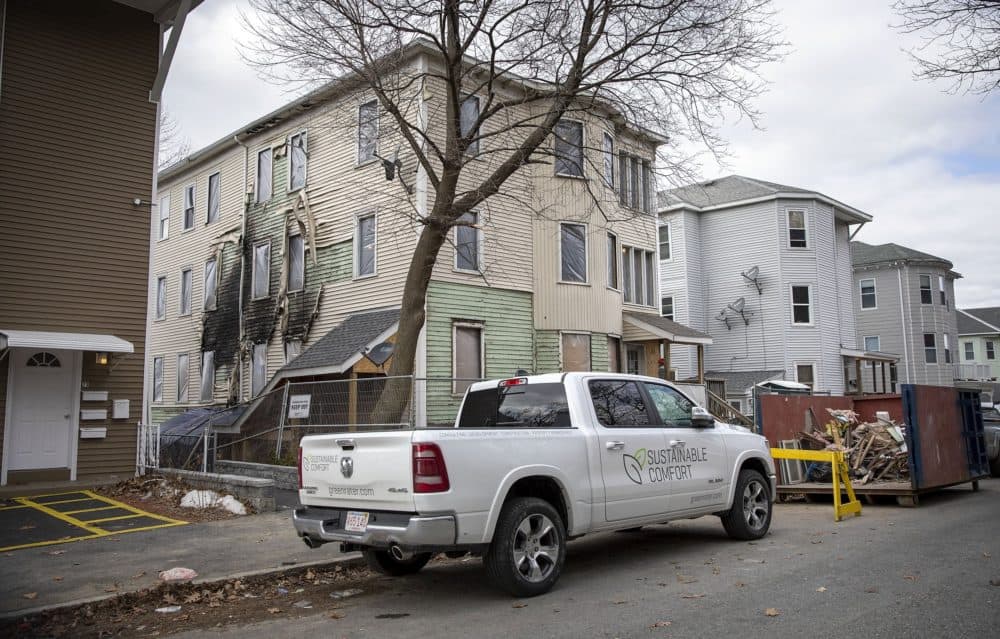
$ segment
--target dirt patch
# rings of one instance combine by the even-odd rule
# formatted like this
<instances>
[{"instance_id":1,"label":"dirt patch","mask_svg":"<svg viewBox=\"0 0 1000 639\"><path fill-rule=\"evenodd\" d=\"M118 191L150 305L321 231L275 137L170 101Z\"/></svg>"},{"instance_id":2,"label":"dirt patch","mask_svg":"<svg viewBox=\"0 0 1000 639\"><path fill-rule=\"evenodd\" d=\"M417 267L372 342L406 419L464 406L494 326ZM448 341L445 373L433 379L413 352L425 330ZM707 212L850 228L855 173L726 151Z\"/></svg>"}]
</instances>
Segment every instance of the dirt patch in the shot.
<instances>
[{"instance_id":1,"label":"dirt patch","mask_svg":"<svg viewBox=\"0 0 1000 639\"><path fill-rule=\"evenodd\" d=\"M188 508L179 506L181 499L192 487L179 479L154 475L129 479L110 486L106 486L94 489L96 493L148 512L179 520L195 523L228 519L239 517L222 508ZM245 504L249 514L253 510Z\"/></svg>"},{"instance_id":2,"label":"dirt patch","mask_svg":"<svg viewBox=\"0 0 1000 639\"><path fill-rule=\"evenodd\" d=\"M51 611L14 619L0 621L0 636L39 637L77 637L85 639L109 637L162 636L193 630L238 626L273 618L298 618L324 613L333 623L348 616L347 605L353 600L383 588L378 577L363 568L332 566L292 569L278 577L273 574L201 584L165 584L95 603ZM155 612L159 608L178 608L175 612Z\"/></svg>"}]
</instances>

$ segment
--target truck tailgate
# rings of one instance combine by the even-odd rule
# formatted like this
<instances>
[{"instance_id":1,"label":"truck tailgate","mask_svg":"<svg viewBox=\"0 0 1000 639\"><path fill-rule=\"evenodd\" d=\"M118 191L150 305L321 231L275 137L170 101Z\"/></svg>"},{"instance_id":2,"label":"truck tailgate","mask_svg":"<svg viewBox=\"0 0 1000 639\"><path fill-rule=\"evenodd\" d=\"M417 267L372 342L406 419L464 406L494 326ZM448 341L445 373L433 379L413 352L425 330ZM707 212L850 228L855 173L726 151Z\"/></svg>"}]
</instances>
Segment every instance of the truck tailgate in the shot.
<instances>
[{"instance_id":1,"label":"truck tailgate","mask_svg":"<svg viewBox=\"0 0 1000 639\"><path fill-rule=\"evenodd\" d=\"M341 433L308 436L301 439L302 455L302 486L299 497L303 505L338 508L356 508L360 510L380 510L404 512L414 512L411 439L412 430L359 433Z\"/></svg>"}]
</instances>

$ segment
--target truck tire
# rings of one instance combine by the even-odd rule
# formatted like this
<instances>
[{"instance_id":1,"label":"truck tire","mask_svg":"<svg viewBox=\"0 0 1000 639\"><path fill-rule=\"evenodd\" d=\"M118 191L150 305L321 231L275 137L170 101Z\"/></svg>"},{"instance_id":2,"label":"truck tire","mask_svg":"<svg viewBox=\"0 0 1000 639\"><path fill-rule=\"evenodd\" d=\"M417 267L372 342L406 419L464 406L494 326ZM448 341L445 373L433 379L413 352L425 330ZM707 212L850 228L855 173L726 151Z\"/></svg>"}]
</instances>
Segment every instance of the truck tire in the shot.
<instances>
[{"instance_id":1,"label":"truck tire","mask_svg":"<svg viewBox=\"0 0 1000 639\"><path fill-rule=\"evenodd\" d=\"M566 535L564 523L555 508L547 502L539 498L521 497L512 499L503 507L490 545L484 557L484 564L489 580L497 587L517 597L533 597L544 593L551 589L559 577L565 560L566 546Z\"/></svg>"},{"instance_id":2,"label":"truck tire","mask_svg":"<svg viewBox=\"0 0 1000 639\"><path fill-rule=\"evenodd\" d=\"M724 528L731 538L739 540L754 540L763 537L769 529L773 507L770 488L766 479L756 470L744 468L739 473L732 507L721 518Z\"/></svg>"},{"instance_id":3,"label":"truck tire","mask_svg":"<svg viewBox=\"0 0 1000 639\"><path fill-rule=\"evenodd\" d=\"M364 549L363 554L369 568L381 574L398 577L417 573L427 564L433 554L429 552L416 553L406 559L396 559L388 550Z\"/></svg>"}]
</instances>

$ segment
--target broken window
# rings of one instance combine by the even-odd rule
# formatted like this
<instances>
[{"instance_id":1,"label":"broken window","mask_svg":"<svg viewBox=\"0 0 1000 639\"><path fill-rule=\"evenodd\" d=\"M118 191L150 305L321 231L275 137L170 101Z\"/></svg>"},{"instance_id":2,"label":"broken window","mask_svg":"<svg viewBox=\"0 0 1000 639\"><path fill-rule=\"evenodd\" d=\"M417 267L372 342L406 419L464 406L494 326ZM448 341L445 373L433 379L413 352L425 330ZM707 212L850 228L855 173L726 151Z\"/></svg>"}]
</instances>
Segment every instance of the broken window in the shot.
<instances>
[{"instance_id":1,"label":"broken window","mask_svg":"<svg viewBox=\"0 0 1000 639\"><path fill-rule=\"evenodd\" d=\"M215 374L214 351L206 351L202 353L201 364L200 389L200 399L204 402L211 402L214 397L214 382Z\"/></svg>"},{"instance_id":2,"label":"broken window","mask_svg":"<svg viewBox=\"0 0 1000 639\"><path fill-rule=\"evenodd\" d=\"M568 333L562 333L561 337L562 359L562 370L566 372L583 372L591 370L591 338L590 334Z\"/></svg>"},{"instance_id":3,"label":"broken window","mask_svg":"<svg viewBox=\"0 0 1000 639\"><path fill-rule=\"evenodd\" d=\"M180 300L179 315L187 315L191 313L192 283L192 272L190 267L181 271L180 284Z\"/></svg>"},{"instance_id":4,"label":"broken window","mask_svg":"<svg viewBox=\"0 0 1000 639\"><path fill-rule=\"evenodd\" d=\"M356 238L357 256L356 273L358 277L374 275L376 271L376 216L372 214L357 218L357 225Z\"/></svg>"},{"instance_id":5,"label":"broken window","mask_svg":"<svg viewBox=\"0 0 1000 639\"><path fill-rule=\"evenodd\" d=\"M271 148L267 148L258 152L257 157L257 172L255 188L256 190L256 203L267 202L272 196L273 161Z\"/></svg>"},{"instance_id":6,"label":"broken window","mask_svg":"<svg viewBox=\"0 0 1000 639\"><path fill-rule=\"evenodd\" d=\"M267 378L267 343L253 344L252 357L251 384L252 396L256 396L262 391L266 384Z\"/></svg>"},{"instance_id":7,"label":"broken window","mask_svg":"<svg viewBox=\"0 0 1000 639\"><path fill-rule=\"evenodd\" d=\"M270 242L267 242L254 245L254 252L252 282L252 293L253 299L259 299L267 297L269 293L270 257Z\"/></svg>"},{"instance_id":8,"label":"broken window","mask_svg":"<svg viewBox=\"0 0 1000 639\"><path fill-rule=\"evenodd\" d=\"M157 278L156 301L156 319L161 320L165 319L166 307L166 285L167 283L166 276L161 276Z\"/></svg>"},{"instance_id":9,"label":"broken window","mask_svg":"<svg viewBox=\"0 0 1000 639\"><path fill-rule=\"evenodd\" d=\"M217 259L213 257L206 261L204 275L204 310L215 310L217 302L216 296L218 276L217 269Z\"/></svg>"},{"instance_id":10,"label":"broken window","mask_svg":"<svg viewBox=\"0 0 1000 639\"><path fill-rule=\"evenodd\" d=\"M458 221L462 224L455 227L456 260L455 268L459 270L472 271L480 271L480 232L476 225L478 225L478 213L470 212L461 216Z\"/></svg>"},{"instance_id":11,"label":"broken window","mask_svg":"<svg viewBox=\"0 0 1000 639\"><path fill-rule=\"evenodd\" d=\"M453 372L455 379L453 383L453 393L458 394L463 393L475 381L484 378L482 350L482 325L455 323L453 327L453 341L454 345L453 360Z\"/></svg>"},{"instance_id":12,"label":"broken window","mask_svg":"<svg viewBox=\"0 0 1000 639\"><path fill-rule=\"evenodd\" d=\"M583 147L583 125L579 121L561 120L554 128L555 174L566 176L583 176L583 164L584 160Z\"/></svg>"},{"instance_id":13,"label":"broken window","mask_svg":"<svg viewBox=\"0 0 1000 639\"><path fill-rule=\"evenodd\" d=\"M561 233L560 253L561 259L561 281L583 283L587 281L586 226L581 224L563 223L560 225Z\"/></svg>"},{"instance_id":14,"label":"broken window","mask_svg":"<svg viewBox=\"0 0 1000 639\"><path fill-rule=\"evenodd\" d=\"M153 362L153 383L152 398L154 402L162 402L163 398L163 377L164 373L163 364L163 357L154 357Z\"/></svg>"},{"instance_id":15,"label":"broken window","mask_svg":"<svg viewBox=\"0 0 1000 639\"><path fill-rule=\"evenodd\" d=\"M221 190L221 177L219 172L209 175L207 206L207 223L212 223L218 221L219 217Z\"/></svg>"},{"instance_id":16,"label":"broken window","mask_svg":"<svg viewBox=\"0 0 1000 639\"><path fill-rule=\"evenodd\" d=\"M460 111L460 134L463 138L467 137L478 138L479 132L476 125L480 116L480 101L478 97L469 95L465 98L461 104ZM469 155L477 155L479 152L479 139L473 139L469 144L466 151Z\"/></svg>"},{"instance_id":17,"label":"broken window","mask_svg":"<svg viewBox=\"0 0 1000 639\"><path fill-rule=\"evenodd\" d=\"M359 106L358 127L358 165L376 159L379 127L378 122L378 105L376 99L363 104Z\"/></svg>"},{"instance_id":18,"label":"broken window","mask_svg":"<svg viewBox=\"0 0 1000 639\"><path fill-rule=\"evenodd\" d=\"M169 231L170 203L170 199L169 195L165 195L160 199L159 206L159 226L158 239L163 240L168 239Z\"/></svg>"},{"instance_id":19,"label":"broken window","mask_svg":"<svg viewBox=\"0 0 1000 639\"><path fill-rule=\"evenodd\" d=\"M305 247L303 235L298 234L288 237L288 278L287 285L288 291L301 291L304 287L304 270L305 264L304 253Z\"/></svg>"},{"instance_id":20,"label":"broken window","mask_svg":"<svg viewBox=\"0 0 1000 639\"><path fill-rule=\"evenodd\" d=\"M307 142L306 133L304 131L292 136L289 140L289 155L290 159L289 178L289 191L295 191L304 187L306 182L307 148Z\"/></svg>"},{"instance_id":21,"label":"broken window","mask_svg":"<svg viewBox=\"0 0 1000 639\"><path fill-rule=\"evenodd\" d=\"M177 357L177 402L188 402L189 373L189 356L186 354L179 354Z\"/></svg>"},{"instance_id":22,"label":"broken window","mask_svg":"<svg viewBox=\"0 0 1000 639\"><path fill-rule=\"evenodd\" d=\"M194 226L195 200L196 186L193 184L186 187L184 191L184 202L183 225L183 230L191 230Z\"/></svg>"}]
</instances>

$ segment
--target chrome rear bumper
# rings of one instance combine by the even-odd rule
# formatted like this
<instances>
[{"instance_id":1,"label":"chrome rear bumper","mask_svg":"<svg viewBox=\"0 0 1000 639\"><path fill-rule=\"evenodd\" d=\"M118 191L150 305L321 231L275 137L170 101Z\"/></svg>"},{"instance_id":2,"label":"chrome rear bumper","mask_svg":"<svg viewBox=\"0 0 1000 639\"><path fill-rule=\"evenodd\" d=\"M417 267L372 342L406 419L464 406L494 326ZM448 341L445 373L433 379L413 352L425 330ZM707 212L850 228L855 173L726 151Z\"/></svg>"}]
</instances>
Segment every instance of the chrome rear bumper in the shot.
<instances>
[{"instance_id":1,"label":"chrome rear bumper","mask_svg":"<svg viewBox=\"0 0 1000 639\"><path fill-rule=\"evenodd\" d=\"M292 516L294 527L300 536L316 542L339 542L359 546L381 548L396 546L408 550L417 550L421 548L440 548L456 545L456 523L454 515L424 516L397 514L376 514L375 521L370 521L364 532L349 532L343 529L343 522L346 518L347 509L302 507L295 510Z\"/></svg>"}]
</instances>

